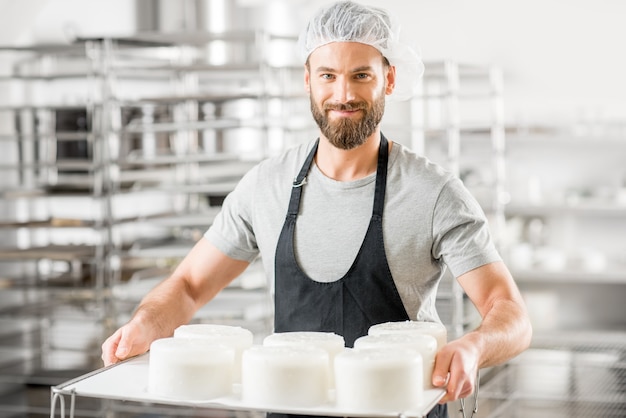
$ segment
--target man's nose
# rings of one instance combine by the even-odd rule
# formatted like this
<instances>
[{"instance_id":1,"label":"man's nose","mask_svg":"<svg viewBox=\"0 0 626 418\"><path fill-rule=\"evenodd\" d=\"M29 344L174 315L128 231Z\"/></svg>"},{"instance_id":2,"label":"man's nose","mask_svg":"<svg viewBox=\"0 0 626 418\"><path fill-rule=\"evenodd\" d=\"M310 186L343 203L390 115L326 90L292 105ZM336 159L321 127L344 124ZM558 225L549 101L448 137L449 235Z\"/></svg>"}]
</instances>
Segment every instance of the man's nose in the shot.
<instances>
[{"instance_id":1,"label":"man's nose","mask_svg":"<svg viewBox=\"0 0 626 418\"><path fill-rule=\"evenodd\" d=\"M344 103L354 100L355 96L354 95L353 87L349 81L349 80L340 77L334 85L334 91L333 98L335 102Z\"/></svg>"}]
</instances>

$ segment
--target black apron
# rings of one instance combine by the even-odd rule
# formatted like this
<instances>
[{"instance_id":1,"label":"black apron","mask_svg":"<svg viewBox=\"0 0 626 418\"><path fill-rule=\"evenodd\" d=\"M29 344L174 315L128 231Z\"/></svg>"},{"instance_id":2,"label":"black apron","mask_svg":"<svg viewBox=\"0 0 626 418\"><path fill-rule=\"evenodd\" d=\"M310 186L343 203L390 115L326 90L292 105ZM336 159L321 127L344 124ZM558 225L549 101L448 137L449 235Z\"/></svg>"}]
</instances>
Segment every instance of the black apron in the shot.
<instances>
[{"instance_id":1,"label":"black apron","mask_svg":"<svg viewBox=\"0 0 626 418\"><path fill-rule=\"evenodd\" d=\"M277 245L275 257L275 311L274 332L305 331L333 332L344 337L347 346L352 347L356 339L367 334L372 325L385 322L409 320L391 274L387 261L383 239L382 219L386 186L388 155L388 140L381 134L378 158L373 210L368 229L355 260L346 274L338 280L330 282L318 282L308 277L300 268L295 257L294 234L302 190L316 152L319 140L313 146L293 184L288 211ZM428 414L428 418L444 418L448 415L445 405L439 405ZM280 414L270 414L274 417L287 416Z\"/></svg>"}]
</instances>

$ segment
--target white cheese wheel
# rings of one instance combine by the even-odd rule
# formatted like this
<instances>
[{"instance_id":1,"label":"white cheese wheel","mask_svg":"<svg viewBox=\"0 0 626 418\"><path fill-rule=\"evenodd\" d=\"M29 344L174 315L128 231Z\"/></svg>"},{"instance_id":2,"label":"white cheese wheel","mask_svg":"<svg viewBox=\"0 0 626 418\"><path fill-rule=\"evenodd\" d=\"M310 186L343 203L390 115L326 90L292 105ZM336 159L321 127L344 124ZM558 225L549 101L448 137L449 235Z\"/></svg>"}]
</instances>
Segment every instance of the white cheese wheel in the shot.
<instances>
[{"instance_id":1,"label":"white cheese wheel","mask_svg":"<svg viewBox=\"0 0 626 418\"><path fill-rule=\"evenodd\" d=\"M317 347L326 351L329 356L329 386L334 387L334 374L333 367L335 357L345 349L345 341L343 337L337 334L328 332L302 331L296 331L292 332L286 332L276 333L266 336L263 341L263 346L302 346Z\"/></svg>"},{"instance_id":2,"label":"white cheese wheel","mask_svg":"<svg viewBox=\"0 0 626 418\"><path fill-rule=\"evenodd\" d=\"M432 389L432 375L435 363L435 358L437 351L437 341L433 336L425 334L398 334L366 335L355 340L354 349L385 348L402 347L416 350L422 356L423 364L423 380L425 389Z\"/></svg>"},{"instance_id":3,"label":"white cheese wheel","mask_svg":"<svg viewBox=\"0 0 626 418\"><path fill-rule=\"evenodd\" d=\"M315 347L293 346L270 346L256 345L244 351L242 359L242 384L241 391L243 400L257 406L310 407L326 403L329 395L329 365L328 354L325 350Z\"/></svg>"},{"instance_id":4,"label":"white cheese wheel","mask_svg":"<svg viewBox=\"0 0 626 418\"><path fill-rule=\"evenodd\" d=\"M399 321L397 322L388 322L374 325L369 328L368 335L380 335L394 333L417 333L431 335L437 340L437 352L447 343L447 331L445 326L441 323L420 321Z\"/></svg>"},{"instance_id":5,"label":"white cheese wheel","mask_svg":"<svg viewBox=\"0 0 626 418\"><path fill-rule=\"evenodd\" d=\"M414 350L400 347L393 348L347 349L336 357L335 364L336 399L337 407L342 411L358 413L389 413L400 414L418 407L423 401L423 372L421 355Z\"/></svg>"},{"instance_id":6,"label":"white cheese wheel","mask_svg":"<svg viewBox=\"0 0 626 418\"><path fill-rule=\"evenodd\" d=\"M162 338L154 341L150 346L149 363L149 376L148 389L151 394L162 397L180 400L207 400L231 394L234 362L234 349L224 346L211 344L199 339L171 338Z\"/></svg>"},{"instance_id":7,"label":"white cheese wheel","mask_svg":"<svg viewBox=\"0 0 626 418\"><path fill-rule=\"evenodd\" d=\"M233 348L235 355L235 362L233 370L233 380L236 384L241 382L241 357L244 350L252 346L253 342L253 333L247 329L241 327L216 324L191 324L178 327L174 332L174 338L201 338L211 343L219 345L224 345Z\"/></svg>"}]
</instances>

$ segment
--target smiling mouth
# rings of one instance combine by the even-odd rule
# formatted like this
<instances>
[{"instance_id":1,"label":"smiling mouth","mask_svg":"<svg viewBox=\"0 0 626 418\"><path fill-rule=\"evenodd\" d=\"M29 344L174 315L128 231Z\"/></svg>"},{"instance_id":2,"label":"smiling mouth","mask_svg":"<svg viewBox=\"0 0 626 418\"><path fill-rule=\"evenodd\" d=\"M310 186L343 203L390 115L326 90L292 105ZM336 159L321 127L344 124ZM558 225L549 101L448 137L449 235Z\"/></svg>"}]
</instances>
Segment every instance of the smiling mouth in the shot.
<instances>
[{"instance_id":1,"label":"smiling mouth","mask_svg":"<svg viewBox=\"0 0 626 418\"><path fill-rule=\"evenodd\" d=\"M364 109L366 107L362 104L360 103L346 103L342 104L335 104L325 105L324 110L331 111L329 110L340 111L346 111L344 112L356 111Z\"/></svg>"},{"instance_id":2,"label":"smiling mouth","mask_svg":"<svg viewBox=\"0 0 626 418\"><path fill-rule=\"evenodd\" d=\"M330 114L331 113L340 116L351 116L356 114L360 112L362 110L360 109L345 110L335 109L331 109L327 112Z\"/></svg>"},{"instance_id":3,"label":"smiling mouth","mask_svg":"<svg viewBox=\"0 0 626 418\"><path fill-rule=\"evenodd\" d=\"M365 105L358 103L346 103L342 104L331 104L325 106L325 110L329 116L332 114L336 117L351 117L360 113L365 109Z\"/></svg>"}]
</instances>

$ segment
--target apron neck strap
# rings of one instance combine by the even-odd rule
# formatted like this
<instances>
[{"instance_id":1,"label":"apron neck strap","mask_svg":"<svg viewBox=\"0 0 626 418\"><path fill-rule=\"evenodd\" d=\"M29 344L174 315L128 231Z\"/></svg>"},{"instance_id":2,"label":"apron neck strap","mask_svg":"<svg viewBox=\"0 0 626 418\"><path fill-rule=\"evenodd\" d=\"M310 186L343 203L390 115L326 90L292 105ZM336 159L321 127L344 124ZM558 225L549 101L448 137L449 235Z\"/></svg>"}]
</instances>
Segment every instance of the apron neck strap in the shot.
<instances>
[{"instance_id":1,"label":"apron neck strap","mask_svg":"<svg viewBox=\"0 0 626 418\"><path fill-rule=\"evenodd\" d=\"M315 142L313 146L294 181L293 181L291 197L287 215L290 216L296 216L299 210L300 200L302 188L306 182L306 177L310 168L318 148L319 142L319 137Z\"/></svg>"},{"instance_id":2,"label":"apron neck strap","mask_svg":"<svg viewBox=\"0 0 626 418\"><path fill-rule=\"evenodd\" d=\"M388 155L388 142L385 136L381 134L378 156L373 214L382 218L386 186ZM306 178L318 148L319 142L319 137L314 144L293 183L292 188L292 192L288 210L288 216L296 216L299 210L302 188L306 182Z\"/></svg>"},{"instance_id":3,"label":"apron neck strap","mask_svg":"<svg viewBox=\"0 0 626 418\"><path fill-rule=\"evenodd\" d=\"M387 174L388 156L389 153L388 142L385 136L381 133L377 167L375 191L373 210L373 215L381 217L383 213Z\"/></svg>"}]
</instances>

